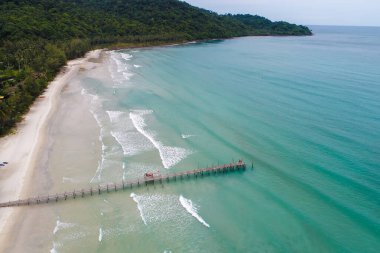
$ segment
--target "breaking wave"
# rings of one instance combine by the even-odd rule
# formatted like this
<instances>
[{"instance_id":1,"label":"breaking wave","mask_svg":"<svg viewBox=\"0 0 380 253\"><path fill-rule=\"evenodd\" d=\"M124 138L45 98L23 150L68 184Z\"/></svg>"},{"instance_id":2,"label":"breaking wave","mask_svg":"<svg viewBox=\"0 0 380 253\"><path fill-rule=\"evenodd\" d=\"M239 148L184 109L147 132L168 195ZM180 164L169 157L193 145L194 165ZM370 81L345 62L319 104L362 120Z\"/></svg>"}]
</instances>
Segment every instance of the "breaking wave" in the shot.
<instances>
[{"instance_id":1,"label":"breaking wave","mask_svg":"<svg viewBox=\"0 0 380 253\"><path fill-rule=\"evenodd\" d=\"M131 193L130 196L134 201L135 202L136 202L138 210L139 210L140 214L141 217L145 225L147 225L147 223L142 210L141 204L140 204L138 196L134 193Z\"/></svg>"},{"instance_id":2,"label":"breaking wave","mask_svg":"<svg viewBox=\"0 0 380 253\"><path fill-rule=\"evenodd\" d=\"M185 135L187 134L183 134L181 135L182 139L186 139L196 136L194 135L189 134Z\"/></svg>"},{"instance_id":3,"label":"breaking wave","mask_svg":"<svg viewBox=\"0 0 380 253\"><path fill-rule=\"evenodd\" d=\"M120 53L122 58L127 61L130 61L133 57L133 55L125 53Z\"/></svg>"},{"instance_id":4,"label":"breaking wave","mask_svg":"<svg viewBox=\"0 0 380 253\"><path fill-rule=\"evenodd\" d=\"M179 200L181 204L185 209L185 210L198 220L201 223L205 226L208 227L210 227L210 225L204 221L204 219L197 213L198 211L197 207L194 205L190 199L187 199L185 198L181 195L179 198Z\"/></svg>"},{"instance_id":5,"label":"breaking wave","mask_svg":"<svg viewBox=\"0 0 380 253\"><path fill-rule=\"evenodd\" d=\"M117 111L107 111L107 113L110 119L110 122L113 124L118 123L120 118L124 113L125 112Z\"/></svg>"},{"instance_id":6,"label":"breaking wave","mask_svg":"<svg viewBox=\"0 0 380 253\"><path fill-rule=\"evenodd\" d=\"M98 241L101 242L103 238L103 232L102 228L99 228L99 232Z\"/></svg>"},{"instance_id":7,"label":"breaking wave","mask_svg":"<svg viewBox=\"0 0 380 253\"><path fill-rule=\"evenodd\" d=\"M155 139L155 133L150 131L146 130L146 124L143 116L153 113L153 110L135 110L131 111L129 115L132 122L136 129L150 141L159 152L159 153L163 166L167 169L175 165L192 153L192 152L183 148L177 147L165 146L159 141Z\"/></svg>"},{"instance_id":8,"label":"breaking wave","mask_svg":"<svg viewBox=\"0 0 380 253\"><path fill-rule=\"evenodd\" d=\"M70 223L61 222L59 219L56 221L56 225L53 231L53 234L55 234L61 230L74 227L76 226L76 224Z\"/></svg>"}]
</instances>

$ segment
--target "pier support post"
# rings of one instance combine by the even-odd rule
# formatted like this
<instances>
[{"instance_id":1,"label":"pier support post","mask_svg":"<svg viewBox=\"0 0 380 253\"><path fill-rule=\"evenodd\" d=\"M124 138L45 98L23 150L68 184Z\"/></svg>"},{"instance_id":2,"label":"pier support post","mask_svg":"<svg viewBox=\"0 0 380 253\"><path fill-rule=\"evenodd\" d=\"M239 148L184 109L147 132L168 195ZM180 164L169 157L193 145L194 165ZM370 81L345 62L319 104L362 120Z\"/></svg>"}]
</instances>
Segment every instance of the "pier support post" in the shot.
<instances>
[{"instance_id":1,"label":"pier support post","mask_svg":"<svg viewBox=\"0 0 380 253\"><path fill-rule=\"evenodd\" d=\"M93 193L93 190L91 186L90 190L90 194L92 197Z\"/></svg>"},{"instance_id":2,"label":"pier support post","mask_svg":"<svg viewBox=\"0 0 380 253\"><path fill-rule=\"evenodd\" d=\"M84 192L83 188L81 192L82 198L84 197Z\"/></svg>"},{"instance_id":3,"label":"pier support post","mask_svg":"<svg viewBox=\"0 0 380 253\"><path fill-rule=\"evenodd\" d=\"M122 189L124 190L125 185L124 184L124 180L122 180Z\"/></svg>"},{"instance_id":4,"label":"pier support post","mask_svg":"<svg viewBox=\"0 0 380 253\"><path fill-rule=\"evenodd\" d=\"M67 193L65 191L64 196L64 200L67 200Z\"/></svg>"},{"instance_id":5,"label":"pier support post","mask_svg":"<svg viewBox=\"0 0 380 253\"><path fill-rule=\"evenodd\" d=\"M101 192L100 185L98 185L98 193L100 196Z\"/></svg>"},{"instance_id":6,"label":"pier support post","mask_svg":"<svg viewBox=\"0 0 380 253\"><path fill-rule=\"evenodd\" d=\"M76 198L76 194L74 189L73 194L73 198L75 199Z\"/></svg>"},{"instance_id":7,"label":"pier support post","mask_svg":"<svg viewBox=\"0 0 380 253\"><path fill-rule=\"evenodd\" d=\"M115 185L114 183L114 187L115 193L117 190L116 183Z\"/></svg>"},{"instance_id":8,"label":"pier support post","mask_svg":"<svg viewBox=\"0 0 380 253\"><path fill-rule=\"evenodd\" d=\"M109 187L107 183L107 194L109 191Z\"/></svg>"}]
</instances>

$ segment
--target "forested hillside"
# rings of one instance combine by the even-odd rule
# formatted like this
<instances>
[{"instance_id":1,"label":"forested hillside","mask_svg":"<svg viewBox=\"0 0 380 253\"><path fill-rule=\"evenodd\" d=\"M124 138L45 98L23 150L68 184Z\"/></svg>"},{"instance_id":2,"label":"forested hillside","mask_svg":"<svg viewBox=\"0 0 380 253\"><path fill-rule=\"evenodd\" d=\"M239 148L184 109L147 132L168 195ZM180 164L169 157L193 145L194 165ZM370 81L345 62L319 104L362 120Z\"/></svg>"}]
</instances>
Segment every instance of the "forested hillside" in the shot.
<instances>
[{"instance_id":1,"label":"forested hillside","mask_svg":"<svg viewBox=\"0 0 380 253\"><path fill-rule=\"evenodd\" d=\"M184 2L176 0L15 0L11 1L3 0L0 4L0 135L5 133L19 121L36 97L40 95L62 66L70 59L82 56L87 51L97 47L120 46L139 46L156 45L175 42L254 35L311 35L311 31L307 27L294 25L284 22L273 22L262 17L249 15L221 15L202 9L194 7Z\"/></svg>"}]
</instances>

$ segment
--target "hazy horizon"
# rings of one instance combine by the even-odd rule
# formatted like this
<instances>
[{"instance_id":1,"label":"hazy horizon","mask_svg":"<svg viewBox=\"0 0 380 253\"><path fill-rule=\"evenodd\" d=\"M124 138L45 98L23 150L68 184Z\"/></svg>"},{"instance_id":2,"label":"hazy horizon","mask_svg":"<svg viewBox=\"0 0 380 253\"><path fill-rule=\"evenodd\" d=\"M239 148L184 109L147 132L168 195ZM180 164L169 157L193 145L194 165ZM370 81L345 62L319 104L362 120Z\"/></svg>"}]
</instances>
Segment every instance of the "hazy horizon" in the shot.
<instances>
[{"instance_id":1,"label":"hazy horizon","mask_svg":"<svg viewBox=\"0 0 380 253\"><path fill-rule=\"evenodd\" d=\"M286 21L299 24L308 25L354 26L363 26L380 27L380 15L377 14L380 10L380 1L376 0L368 0L361 2L354 0L322 0L310 2L309 1L291 0L236 0L232 1L228 0L220 0L216 1L208 0L187 0L185 1L195 6L211 10L221 14L229 13L236 14L248 14L264 16L274 21Z\"/></svg>"}]
</instances>

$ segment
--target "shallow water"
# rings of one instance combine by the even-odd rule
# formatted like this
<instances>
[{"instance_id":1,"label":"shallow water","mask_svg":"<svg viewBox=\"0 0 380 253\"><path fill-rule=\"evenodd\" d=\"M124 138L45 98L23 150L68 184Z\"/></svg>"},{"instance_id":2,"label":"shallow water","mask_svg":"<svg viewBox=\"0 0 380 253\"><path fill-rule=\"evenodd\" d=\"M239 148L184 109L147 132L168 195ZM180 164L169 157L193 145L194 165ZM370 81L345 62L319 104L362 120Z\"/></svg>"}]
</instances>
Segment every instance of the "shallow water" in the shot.
<instances>
[{"instance_id":1,"label":"shallow water","mask_svg":"<svg viewBox=\"0 0 380 253\"><path fill-rule=\"evenodd\" d=\"M98 168L87 167L80 170L56 170L64 163L78 163L85 157L66 157L65 161L55 160L47 170L50 190L59 190L138 177L147 171L172 172L220 163L227 163L242 158L247 162L253 161L254 169L241 173L133 189L128 192L103 195L91 199L42 207L32 212L35 217L48 213L43 223L50 228L40 231L40 247L56 252L220 252L378 252L380 248L379 234L380 230L380 115L380 28L365 28L314 27L315 37L253 37L169 47L108 52L103 67L79 75L78 86L82 89L82 95L99 127L99 131L91 130L93 145L99 148L90 159L98 161ZM59 136L52 148L64 154L59 138L75 140L76 136L69 136L65 133Z\"/></svg>"}]
</instances>

